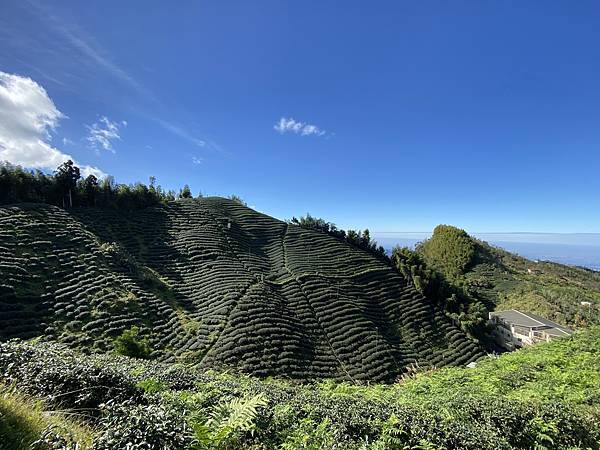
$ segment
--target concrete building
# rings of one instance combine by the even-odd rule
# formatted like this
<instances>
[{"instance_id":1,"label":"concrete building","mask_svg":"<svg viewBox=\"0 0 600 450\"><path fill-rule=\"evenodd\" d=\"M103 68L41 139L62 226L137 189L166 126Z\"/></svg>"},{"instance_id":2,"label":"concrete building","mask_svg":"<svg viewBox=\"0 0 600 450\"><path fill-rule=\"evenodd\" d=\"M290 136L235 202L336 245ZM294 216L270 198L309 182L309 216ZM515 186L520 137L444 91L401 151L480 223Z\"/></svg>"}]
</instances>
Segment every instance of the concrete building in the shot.
<instances>
[{"instance_id":1,"label":"concrete building","mask_svg":"<svg viewBox=\"0 0 600 450\"><path fill-rule=\"evenodd\" d=\"M515 310L489 312L489 318L492 324L495 325L495 337L499 345L509 350L534 344L538 342L546 342L559 337L563 337L572 334L571 330L554 322L536 315Z\"/></svg>"}]
</instances>

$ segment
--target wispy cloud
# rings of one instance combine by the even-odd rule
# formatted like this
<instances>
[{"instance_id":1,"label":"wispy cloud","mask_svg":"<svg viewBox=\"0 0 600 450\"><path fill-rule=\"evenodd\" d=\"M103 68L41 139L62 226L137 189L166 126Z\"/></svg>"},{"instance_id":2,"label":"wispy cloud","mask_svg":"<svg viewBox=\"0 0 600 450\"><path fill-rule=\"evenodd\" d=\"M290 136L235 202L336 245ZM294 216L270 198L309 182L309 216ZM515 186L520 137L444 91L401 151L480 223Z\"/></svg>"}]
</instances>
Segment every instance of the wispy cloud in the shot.
<instances>
[{"instance_id":1,"label":"wispy cloud","mask_svg":"<svg viewBox=\"0 0 600 450\"><path fill-rule=\"evenodd\" d=\"M59 17L53 14L52 10L45 5L34 0L24 0L30 6L29 10L39 17L74 50L78 53L80 58L84 63L94 67L103 69L117 79L123 82L145 96L152 95L137 80L124 69L114 61L113 57L78 26L65 22Z\"/></svg>"},{"instance_id":2,"label":"wispy cloud","mask_svg":"<svg viewBox=\"0 0 600 450\"><path fill-rule=\"evenodd\" d=\"M305 122L297 121L291 117L289 118L281 117L278 122L274 125L273 129L282 134L291 133L300 135L305 136L322 136L326 134L326 131L321 129L315 125L306 123Z\"/></svg>"},{"instance_id":3,"label":"wispy cloud","mask_svg":"<svg viewBox=\"0 0 600 450\"><path fill-rule=\"evenodd\" d=\"M64 153L52 145L53 133L65 115L58 110L44 88L30 78L4 72L0 72L0 161L7 161L13 164L25 167L53 170L65 161L74 159L71 155ZM107 175L98 168L85 165L79 165L83 176L93 174L100 178Z\"/></svg>"},{"instance_id":4,"label":"wispy cloud","mask_svg":"<svg viewBox=\"0 0 600 450\"><path fill-rule=\"evenodd\" d=\"M104 48L87 33L75 24L65 22L62 18L54 14L52 10L36 0L23 0L29 7L29 11L36 15L52 32L56 36L60 38L53 42L57 54L68 52L75 53L71 59L81 61L87 67L95 71L99 69L110 75L114 79L131 88L137 94L142 102L149 102L154 106L150 108L132 108L148 119L153 120L168 132L197 147L204 147L215 150L220 152L220 148L217 144L205 140L194 135L179 124L162 119L157 112L164 108L160 101L152 91L148 89L134 77L131 73L118 63L113 55Z\"/></svg>"},{"instance_id":5,"label":"wispy cloud","mask_svg":"<svg viewBox=\"0 0 600 450\"><path fill-rule=\"evenodd\" d=\"M194 145L201 148L206 146L206 141L198 138L192 135L180 126L164 120L155 116L150 118L160 125L165 129Z\"/></svg>"},{"instance_id":6,"label":"wispy cloud","mask_svg":"<svg viewBox=\"0 0 600 450\"><path fill-rule=\"evenodd\" d=\"M115 153L115 150L113 146L113 141L121 139L120 132L120 128L128 126L126 121L121 121L120 123L112 121L105 116L102 116L95 124L85 126L89 132L88 136L86 139L90 144L91 147L96 150L104 149Z\"/></svg>"},{"instance_id":7,"label":"wispy cloud","mask_svg":"<svg viewBox=\"0 0 600 450\"><path fill-rule=\"evenodd\" d=\"M203 158L195 156L193 156L192 159L193 164L198 165L202 164L204 160Z\"/></svg>"}]
</instances>

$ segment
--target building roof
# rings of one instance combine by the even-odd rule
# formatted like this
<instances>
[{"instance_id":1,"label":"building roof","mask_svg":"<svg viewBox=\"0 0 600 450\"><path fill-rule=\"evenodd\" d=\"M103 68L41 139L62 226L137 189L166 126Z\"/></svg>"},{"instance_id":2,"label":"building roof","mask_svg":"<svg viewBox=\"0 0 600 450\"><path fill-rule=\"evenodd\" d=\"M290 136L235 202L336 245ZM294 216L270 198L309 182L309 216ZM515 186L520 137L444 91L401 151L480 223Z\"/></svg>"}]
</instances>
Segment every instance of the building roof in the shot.
<instances>
[{"instance_id":1,"label":"building roof","mask_svg":"<svg viewBox=\"0 0 600 450\"><path fill-rule=\"evenodd\" d=\"M562 336L572 334L572 330L569 329L552 321L531 313L527 313L512 309L513 310L502 311L498 311L490 313L490 317L497 317L508 323L523 326L528 328L541 327L549 327L552 329L544 329L545 332L551 335Z\"/></svg>"}]
</instances>

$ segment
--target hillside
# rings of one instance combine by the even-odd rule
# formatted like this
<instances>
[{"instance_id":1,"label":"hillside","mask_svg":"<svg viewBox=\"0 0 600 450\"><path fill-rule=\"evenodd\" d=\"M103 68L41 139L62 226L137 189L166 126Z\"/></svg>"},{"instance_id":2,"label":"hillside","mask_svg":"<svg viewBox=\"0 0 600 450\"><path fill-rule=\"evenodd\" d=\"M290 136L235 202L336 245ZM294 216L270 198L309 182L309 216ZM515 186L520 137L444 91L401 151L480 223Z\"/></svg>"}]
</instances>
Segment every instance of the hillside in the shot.
<instances>
[{"instance_id":1,"label":"hillside","mask_svg":"<svg viewBox=\"0 0 600 450\"><path fill-rule=\"evenodd\" d=\"M396 384L363 386L327 381L302 385L274 379L264 380L243 376L210 372L185 365L174 365L110 355L84 355L55 344L16 342L0 344L0 450L8 442L10 450L28 449L34 438L48 444L39 448L74 448L74 443L96 450L111 450L116 448L145 449L324 449L328 448L385 450L394 449L555 449L600 448L600 328L594 327L564 339L480 361L475 369L448 368L406 376Z\"/></svg>"},{"instance_id":2,"label":"hillside","mask_svg":"<svg viewBox=\"0 0 600 450\"><path fill-rule=\"evenodd\" d=\"M585 268L568 266L546 261L535 262L480 241L476 241L476 257L465 275L466 285L475 296L492 305L498 310L510 309L514 308L532 312L560 323L574 328L600 324L600 273ZM581 302L590 302L589 306L582 306Z\"/></svg>"},{"instance_id":3,"label":"hillside","mask_svg":"<svg viewBox=\"0 0 600 450\"><path fill-rule=\"evenodd\" d=\"M444 307L457 317L465 314L468 309L474 309L483 319L487 317L486 311L513 309L531 312L550 319L568 327L577 328L600 324L600 272L544 261L532 261L469 236L465 231L452 226L440 225L434 231L432 237L417 245L414 251L407 248L395 248L392 258L401 273L412 278L418 288L432 299L444 299Z\"/></svg>"},{"instance_id":4,"label":"hillside","mask_svg":"<svg viewBox=\"0 0 600 450\"><path fill-rule=\"evenodd\" d=\"M164 362L188 362L205 367L233 367L254 375L282 375L301 379L322 378L391 381L414 363L423 366L462 365L482 357L482 351L437 307L392 268L371 255L323 233L309 230L262 215L236 202L220 198L207 198L199 200L185 199L126 212L121 209L91 207L67 210L44 204L19 204L0 208L0 331L2 339L41 337L87 351L112 351L115 339L136 325L142 338L147 339L152 357Z\"/></svg>"}]
</instances>

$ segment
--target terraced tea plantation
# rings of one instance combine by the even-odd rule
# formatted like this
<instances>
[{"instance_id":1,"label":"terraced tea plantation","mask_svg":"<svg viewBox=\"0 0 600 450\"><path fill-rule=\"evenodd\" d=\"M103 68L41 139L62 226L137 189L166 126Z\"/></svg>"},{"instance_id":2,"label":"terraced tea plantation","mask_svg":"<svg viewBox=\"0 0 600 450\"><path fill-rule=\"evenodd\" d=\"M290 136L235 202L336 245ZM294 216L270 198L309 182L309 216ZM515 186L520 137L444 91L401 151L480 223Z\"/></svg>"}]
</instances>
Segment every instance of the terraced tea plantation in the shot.
<instances>
[{"instance_id":1,"label":"terraced tea plantation","mask_svg":"<svg viewBox=\"0 0 600 450\"><path fill-rule=\"evenodd\" d=\"M205 367L233 367L258 376L278 375L301 379L330 378L353 380L391 381L412 364L423 366L463 365L482 357L482 350L392 268L367 253L327 235L284 223L224 198L206 198L199 200L182 200L125 214L120 210L85 208L68 211L44 204L21 204L0 208L0 339L41 337L65 343L74 348L103 352L112 350L115 338L137 325L153 350L151 356L163 362L190 362Z\"/></svg>"}]
</instances>

